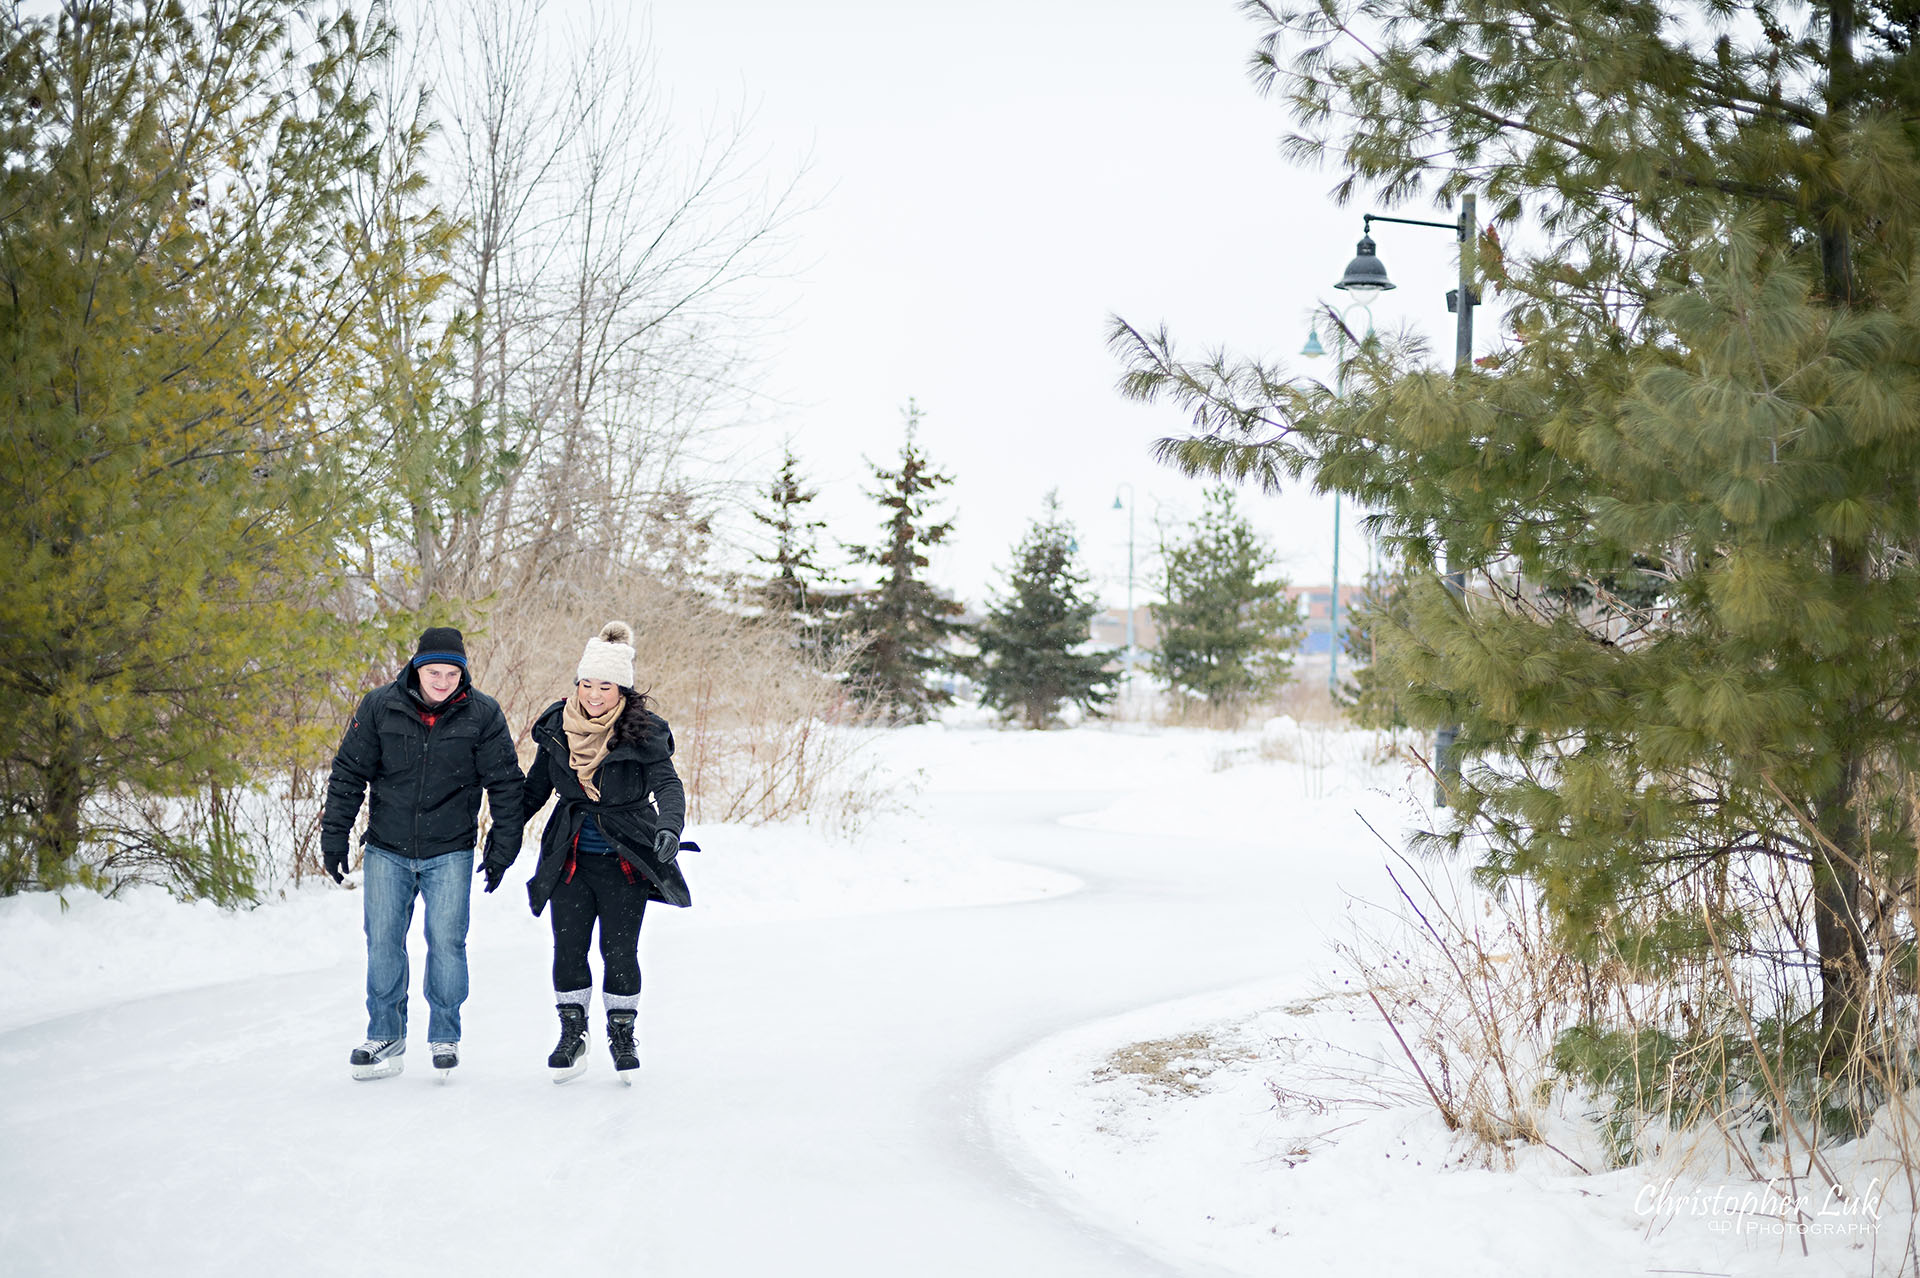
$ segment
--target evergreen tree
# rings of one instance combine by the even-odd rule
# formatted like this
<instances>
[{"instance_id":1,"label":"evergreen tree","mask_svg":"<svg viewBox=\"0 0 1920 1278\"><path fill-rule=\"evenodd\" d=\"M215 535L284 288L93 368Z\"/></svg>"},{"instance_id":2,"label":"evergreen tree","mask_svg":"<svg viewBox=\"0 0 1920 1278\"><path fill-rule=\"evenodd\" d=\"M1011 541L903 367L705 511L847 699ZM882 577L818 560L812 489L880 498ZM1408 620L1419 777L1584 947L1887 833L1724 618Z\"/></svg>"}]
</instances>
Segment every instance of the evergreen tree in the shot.
<instances>
[{"instance_id":1,"label":"evergreen tree","mask_svg":"<svg viewBox=\"0 0 1920 1278\"><path fill-rule=\"evenodd\" d=\"M1284 10L1263 4L1262 76L1296 111L1295 152L1333 156L1387 199L1484 191L1495 223L1462 244L1482 279L1507 296L1511 342L1473 371L1438 376L1414 347L1369 342L1350 364L1344 398L1253 363L1179 360L1168 338L1117 325L1131 394L1184 403L1201 429L1163 452L1192 473L1259 477L1268 487L1304 474L1361 500L1412 572L1404 620L1383 628L1414 725L1461 724L1460 751L1502 761L1464 772L1441 846L1482 848L1486 872L1538 883L1570 947L1664 972L1731 947L1797 981L1802 938L1818 966L1817 1017L1781 1000L1778 1042L1833 1071L1868 1058L1870 990L1899 945L1867 935L1912 876L1920 722L1920 324L1913 245L1920 240L1920 11L1878 2L1719 6L1708 39L1686 11L1582 0L1437 6L1366 0ZM1799 881L1811 905L1747 948L1770 903L1736 885L1776 875ZM1503 251L1496 227L1528 221L1544 237L1535 252ZM1475 588L1462 600L1431 576L1439 562L1464 569Z\"/></svg>"},{"instance_id":2,"label":"evergreen tree","mask_svg":"<svg viewBox=\"0 0 1920 1278\"><path fill-rule=\"evenodd\" d=\"M1115 690L1108 666L1121 655L1116 651L1088 651L1092 619L1100 606L1086 589L1090 579L1074 559L1078 548L1071 525L1060 515L1056 493L1049 493L1043 517L1034 522L1018 546L1006 596L990 608L978 631L981 701L1009 718L1020 715L1031 730L1049 727L1068 703L1094 714L1112 700Z\"/></svg>"},{"instance_id":3,"label":"evergreen tree","mask_svg":"<svg viewBox=\"0 0 1920 1278\"><path fill-rule=\"evenodd\" d=\"M1237 708L1283 685L1291 675L1292 655L1304 640L1304 618L1297 602L1287 595L1287 581L1272 573L1278 558L1237 510L1232 489L1222 485L1206 492L1206 508L1185 539L1160 546L1164 602L1150 606L1159 636L1151 667L1176 690L1219 707Z\"/></svg>"},{"instance_id":4,"label":"evergreen tree","mask_svg":"<svg viewBox=\"0 0 1920 1278\"><path fill-rule=\"evenodd\" d=\"M884 541L871 546L848 546L853 561L880 569L880 583L854 595L842 627L859 644L850 666L854 691L865 706L897 723L923 722L933 706L950 703L952 695L929 684L928 675L955 666L947 645L966 630L957 620L964 608L955 600L940 593L921 576L930 563L926 551L946 541L954 524L931 520L932 495L952 480L934 471L914 440L923 413L911 399L905 414L905 436L897 468L872 467L879 488L868 493L887 513Z\"/></svg>"},{"instance_id":5,"label":"evergreen tree","mask_svg":"<svg viewBox=\"0 0 1920 1278\"><path fill-rule=\"evenodd\" d=\"M1407 676L1394 666L1391 633L1405 628L1407 575L1398 568L1368 573L1361 592L1347 612L1341 646L1346 672L1334 694L1351 719L1362 727L1383 730L1403 729L1408 726L1400 704L1400 694Z\"/></svg>"},{"instance_id":6,"label":"evergreen tree","mask_svg":"<svg viewBox=\"0 0 1920 1278\"><path fill-rule=\"evenodd\" d=\"M832 580L816 563L818 533L826 523L807 518L806 507L818 497L818 489L808 487L800 476L798 459L789 445L784 448L781 469L764 493L769 508L752 512L755 520L770 531L773 539L772 554L757 554L753 558L773 571L760 594L765 606L774 614L802 618L810 616L819 604L814 587Z\"/></svg>"},{"instance_id":7,"label":"evergreen tree","mask_svg":"<svg viewBox=\"0 0 1920 1278\"><path fill-rule=\"evenodd\" d=\"M384 180L374 100L362 86L392 39L388 27L343 16L309 21L292 0L255 0L223 6L216 22L197 6L73 2L42 18L13 3L0 20L0 120L8 159L0 171L0 664L0 893L77 883L108 886L125 872L164 879L182 891L228 899L251 894L251 862L226 797L299 721L289 706L322 698L344 639L319 603L338 576L338 550L365 514L343 469L366 439L367 372L352 342L368 288L390 286L396 265L353 237L352 194ZM196 833L167 815L195 805L208 817Z\"/></svg>"}]
</instances>

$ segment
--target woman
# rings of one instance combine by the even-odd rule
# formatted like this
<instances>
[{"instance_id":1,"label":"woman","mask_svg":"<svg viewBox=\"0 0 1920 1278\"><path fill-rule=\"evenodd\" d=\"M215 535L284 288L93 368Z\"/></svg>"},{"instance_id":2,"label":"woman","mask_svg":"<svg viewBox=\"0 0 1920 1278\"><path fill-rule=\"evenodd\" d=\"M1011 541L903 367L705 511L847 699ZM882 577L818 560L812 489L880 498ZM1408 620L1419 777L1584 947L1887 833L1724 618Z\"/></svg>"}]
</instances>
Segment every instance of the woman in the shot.
<instances>
[{"instance_id":1,"label":"woman","mask_svg":"<svg viewBox=\"0 0 1920 1278\"><path fill-rule=\"evenodd\" d=\"M535 916L550 905L554 941L553 980L561 1027L559 1042L548 1060L556 1082L570 1081L586 1067L588 1009L593 986L587 951L596 922L599 928L609 1049L623 1083L639 1064L634 1034L641 980L637 954L638 937L647 901L689 906L689 889L676 863L685 816L684 790L671 761L674 740L666 722L651 712L647 697L634 691L634 656L629 625L614 620L586 644L571 695L547 708L532 728L537 754L525 783L524 812L528 820L553 796L558 800L543 832L539 864L527 887Z\"/></svg>"}]
</instances>

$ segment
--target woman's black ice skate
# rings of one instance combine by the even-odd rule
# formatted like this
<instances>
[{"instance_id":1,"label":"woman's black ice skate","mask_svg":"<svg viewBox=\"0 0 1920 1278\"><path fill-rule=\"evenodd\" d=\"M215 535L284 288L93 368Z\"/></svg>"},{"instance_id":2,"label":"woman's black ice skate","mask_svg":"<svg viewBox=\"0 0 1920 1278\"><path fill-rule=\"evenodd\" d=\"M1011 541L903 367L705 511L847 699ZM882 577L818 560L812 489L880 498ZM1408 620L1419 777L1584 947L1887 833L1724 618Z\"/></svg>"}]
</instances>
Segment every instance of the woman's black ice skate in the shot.
<instances>
[{"instance_id":1,"label":"woman's black ice skate","mask_svg":"<svg viewBox=\"0 0 1920 1278\"><path fill-rule=\"evenodd\" d=\"M548 1060L556 1084L567 1082L577 1077L586 1068L587 1042L587 1009L579 1004L558 1004L561 1027L560 1040Z\"/></svg>"},{"instance_id":2,"label":"woman's black ice skate","mask_svg":"<svg viewBox=\"0 0 1920 1278\"><path fill-rule=\"evenodd\" d=\"M618 1077L623 1084L631 1084L630 1072L638 1069L639 1063L635 1041L635 1025L637 1013L632 1010L613 1010L608 1013L607 1031L609 1047Z\"/></svg>"}]
</instances>

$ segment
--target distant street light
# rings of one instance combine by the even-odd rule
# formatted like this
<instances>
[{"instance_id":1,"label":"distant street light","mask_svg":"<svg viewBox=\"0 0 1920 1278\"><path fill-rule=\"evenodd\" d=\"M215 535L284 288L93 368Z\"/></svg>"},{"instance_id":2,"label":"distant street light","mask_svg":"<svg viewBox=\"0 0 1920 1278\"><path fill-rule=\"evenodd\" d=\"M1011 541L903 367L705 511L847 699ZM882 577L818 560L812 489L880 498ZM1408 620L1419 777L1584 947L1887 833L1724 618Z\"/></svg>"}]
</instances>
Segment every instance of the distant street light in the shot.
<instances>
[{"instance_id":1,"label":"distant street light","mask_svg":"<svg viewBox=\"0 0 1920 1278\"><path fill-rule=\"evenodd\" d=\"M1113 506L1114 510L1126 509L1128 516L1128 546L1126 612L1126 648L1123 666L1130 676L1135 664L1134 575L1135 490L1131 483L1123 481L1118 487L1126 490L1127 498L1124 505L1117 491Z\"/></svg>"},{"instance_id":2,"label":"distant street light","mask_svg":"<svg viewBox=\"0 0 1920 1278\"><path fill-rule=\"evenodd\" d=\"M1338 398L1344 399L1347 361L1351 338L1345 315L1356 309L1366 310L1369 336L1373 329L1371 303L1381 293L1395 287L1387 278L1384 268L1378 261L1370 237L1363 237L1359 244L1359 255L1350 263L1345 276L1333 287L1349 291L1355 298L1346 308L1328 308L1328 313L1335 319L1334 334L1338 349L1335 391ZM1338 674L1340 589L1339 568L1340 534L1340 494L1336 488L1333 497L1333 547L1329 615L1329 694L1338 699ZM1315 323L1301 352L1305 358L1319 358L1326 354Z\"/></svg>"}]
</instances>

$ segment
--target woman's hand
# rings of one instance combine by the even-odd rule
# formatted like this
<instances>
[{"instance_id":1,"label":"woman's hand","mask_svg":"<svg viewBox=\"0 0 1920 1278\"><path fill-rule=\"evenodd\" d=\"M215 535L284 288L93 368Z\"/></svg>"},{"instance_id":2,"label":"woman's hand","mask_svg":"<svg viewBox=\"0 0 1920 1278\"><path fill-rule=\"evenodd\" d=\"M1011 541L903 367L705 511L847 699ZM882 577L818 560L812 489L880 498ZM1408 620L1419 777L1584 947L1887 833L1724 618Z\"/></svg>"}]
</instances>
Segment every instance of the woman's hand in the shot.
<instances>
[{"instance_id":1,"label":"woman's hand","mask_svg":"<svg viewBox=\"0 0 1920 1278\"><path fill-rule=\"evenodd\" d=\"M656 833L654 845L655 857L662 866L672 864L679 854L679 835L672 830L662 829Z\"/></svg>"}]
</instances>

